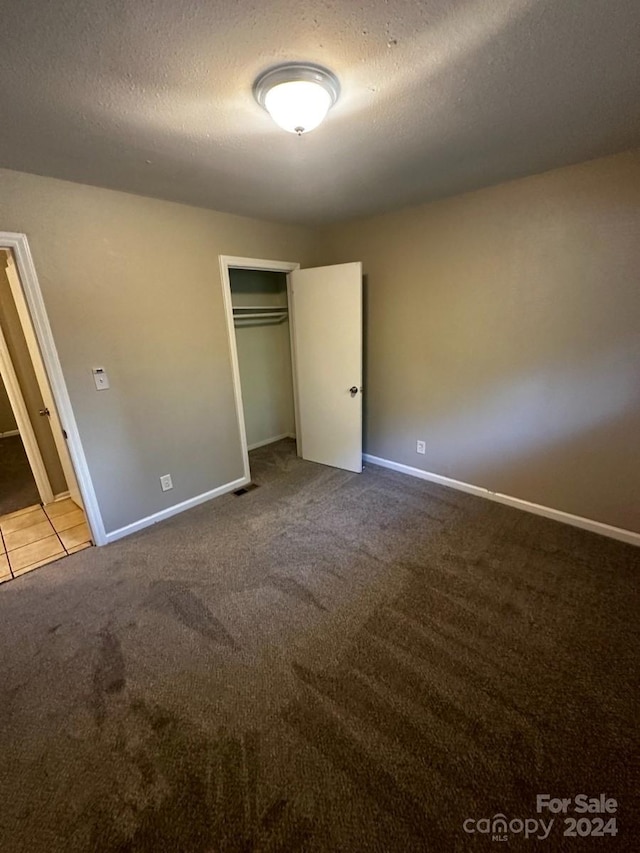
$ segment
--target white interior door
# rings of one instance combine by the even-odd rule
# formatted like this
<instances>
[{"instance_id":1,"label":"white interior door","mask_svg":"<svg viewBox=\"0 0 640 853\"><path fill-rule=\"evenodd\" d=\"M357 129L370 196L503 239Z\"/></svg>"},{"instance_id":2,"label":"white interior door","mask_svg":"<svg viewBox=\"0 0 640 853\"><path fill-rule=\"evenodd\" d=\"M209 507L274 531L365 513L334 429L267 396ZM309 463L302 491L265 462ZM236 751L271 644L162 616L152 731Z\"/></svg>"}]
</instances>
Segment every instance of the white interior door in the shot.
<instances>
[{"instance_id":1,"label":"white interior door","mask_svg":"<svg viewBox=\"0 0 640 853\"><path fill-rule=\"evenodd\" d=\"M2 328L0 326L0 374L7 394L20 436L42 503L50 503L54 497L44 463L30 419L27 408L9 352Z\"/></svg>"},{"instance_id":2,"label":"white interior door","mask_svg":"<svg viewBox=\"0 0 640 853\"><path fill-rule=\"evenodd\" d=\"M360 262L298 270L290 272L290 290L293 352L296 398L298 451L304 459L356 472L362 472L362 266Z\"/></svg>"},{"instance_id":3,"label":"white interior door","mask_svg":"<svg viewBox=\"0 0 640 853\"><path fill-rule=\"evenodd\" d=\"M6 266L6 272L38 384L44 405L43 412L47 413L51 430L65 478L69 495L78 506L85 509L73 466L66 443L66 433L62 426L50 386L23 291L21 282L11 254L6 251L4 262Z\"/></svg>"}]
</instances>

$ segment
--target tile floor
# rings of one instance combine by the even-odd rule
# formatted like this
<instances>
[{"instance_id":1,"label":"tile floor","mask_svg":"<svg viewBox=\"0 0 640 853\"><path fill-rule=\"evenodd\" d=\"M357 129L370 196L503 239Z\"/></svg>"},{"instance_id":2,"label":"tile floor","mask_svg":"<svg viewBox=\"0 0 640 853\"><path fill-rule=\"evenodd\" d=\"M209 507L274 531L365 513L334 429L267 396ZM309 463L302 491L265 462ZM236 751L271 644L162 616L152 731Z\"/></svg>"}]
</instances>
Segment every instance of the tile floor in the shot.
<instances>
[{"instance_id":1,"label":"tile floor","mask_svg":"<svg viewBox=\"0 0 640 853\"><path fill-rule=\"evenodd\" d=\"M43 506L34 505L0 517L0 583L7 581L75 552L92 546L90 533L84 513L70 498Z\"/></svg>"}]
</instances>

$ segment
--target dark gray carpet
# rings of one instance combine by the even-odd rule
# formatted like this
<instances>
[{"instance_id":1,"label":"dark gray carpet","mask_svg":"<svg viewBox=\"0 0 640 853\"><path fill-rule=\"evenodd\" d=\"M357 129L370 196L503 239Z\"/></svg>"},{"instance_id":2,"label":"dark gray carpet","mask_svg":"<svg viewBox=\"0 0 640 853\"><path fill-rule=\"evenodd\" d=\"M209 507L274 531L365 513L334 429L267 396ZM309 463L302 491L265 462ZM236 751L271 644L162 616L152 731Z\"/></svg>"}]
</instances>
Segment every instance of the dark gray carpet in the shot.
<instances>
[{"instance_id":1,"label":"dark gray carpet","mask_svg":"<svg viewBox=\"0 0 640 853\"><path fill-rule=\"evenodd\" d=\"M613 796L619 801L617 837L563 838L560 818L544 843L512 835L506 849L637 851L638 687L639 550L473 497L372 467L359 476L296 460L289 441L252 453L253 474L260 487L242 497L226 496L111 546L85 551L0 587L0 850L4 853L259 851L451 851L501 848L487 836L464 834L463 820L504 813L510 818L535 818L535 794Z\"/></svg>"},{"instance_id":2,"label":"dark gray carpet","mask_svg":"<svg viewBox=\"0 0 640 853\"><path fill-rule=\"evenodd\" d=\"M25 507L40 503L40 498L20 436L0 437L0 516L16 511Z\"/></svg>"}]
</instances>

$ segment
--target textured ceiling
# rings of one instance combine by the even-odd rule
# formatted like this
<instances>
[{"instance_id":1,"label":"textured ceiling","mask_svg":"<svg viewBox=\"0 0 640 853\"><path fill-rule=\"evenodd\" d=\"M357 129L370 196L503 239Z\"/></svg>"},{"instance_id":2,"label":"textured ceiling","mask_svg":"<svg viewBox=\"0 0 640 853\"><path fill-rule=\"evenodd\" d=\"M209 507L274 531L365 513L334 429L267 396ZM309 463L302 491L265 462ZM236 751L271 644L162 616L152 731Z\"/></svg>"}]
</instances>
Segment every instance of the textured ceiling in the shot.
<instances>
[{"instance_id":1,"label":"textured ceiling","mask_svg":"<svg viewBox=\"0 0 640 853\"><path fill-rule=\"evenodd\" d=\"M0 166L120 189L263 218L318 223L379 212L640 145L640 3L636 0L322 0L307 4L294 0L33 0L1 3L0 68ZM321 128L299 139L278 129L252 99L251 86L256 75L271 64L288 60L309 60L328 65L341 78L342 97Z\"/></svg>"}]
</instances>

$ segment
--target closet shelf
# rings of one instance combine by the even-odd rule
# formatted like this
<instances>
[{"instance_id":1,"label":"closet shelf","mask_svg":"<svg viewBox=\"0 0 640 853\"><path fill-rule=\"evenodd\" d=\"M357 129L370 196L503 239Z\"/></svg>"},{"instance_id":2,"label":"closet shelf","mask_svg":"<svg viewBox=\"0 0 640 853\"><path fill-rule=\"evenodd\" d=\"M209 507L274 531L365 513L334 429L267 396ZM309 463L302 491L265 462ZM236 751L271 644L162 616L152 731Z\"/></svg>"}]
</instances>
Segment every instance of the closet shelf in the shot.
<instances>
[{"instance_id":1,"label":"closet shelf","mask_svg":"<svg viewBox=\"0 0 640 853\"><path fill-rule=\"evenodd\" d=\"M257 321L273 323L279 323L284 321L288 316L288 310L286 306L233 306L233 316L235 325L244 325L245 321L249 321L246 325L256 325Z\"/></svg>"}]
</instances>

